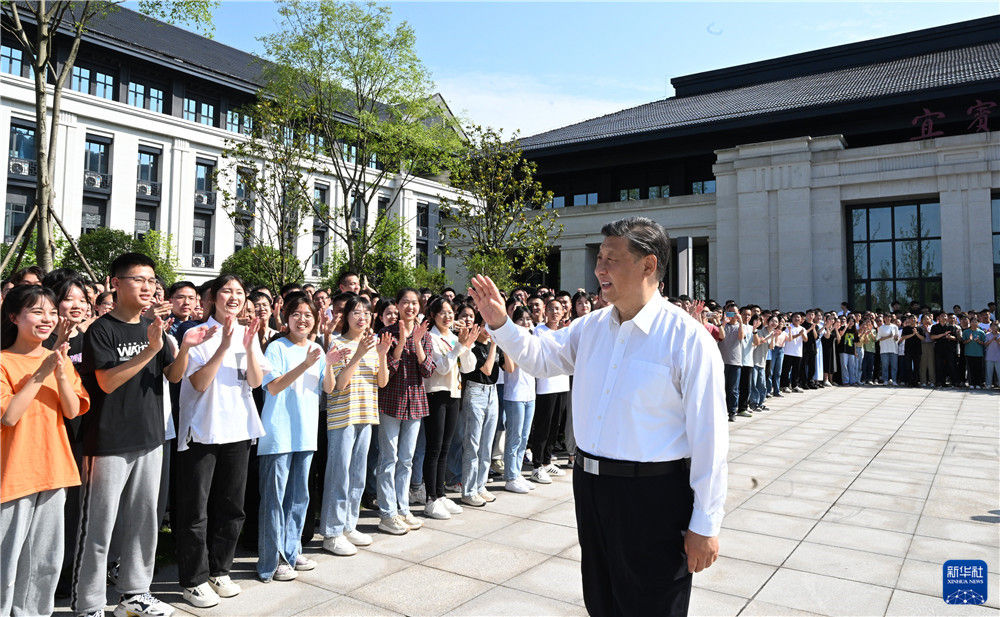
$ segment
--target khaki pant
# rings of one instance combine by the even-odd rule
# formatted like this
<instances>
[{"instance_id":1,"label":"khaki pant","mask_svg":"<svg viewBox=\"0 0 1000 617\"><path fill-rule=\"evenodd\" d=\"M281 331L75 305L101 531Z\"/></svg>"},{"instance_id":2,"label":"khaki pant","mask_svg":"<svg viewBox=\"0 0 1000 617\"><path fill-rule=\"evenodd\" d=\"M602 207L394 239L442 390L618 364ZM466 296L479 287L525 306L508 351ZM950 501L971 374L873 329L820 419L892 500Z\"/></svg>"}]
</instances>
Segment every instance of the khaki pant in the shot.
<instances>
[{"instance_id":1,"label":"khaki pant","mask_svg":"<svg viewBox=\"0 0 1000 617\"><path fill-rule=\"evenodd\" d=\"M919 370L919 381L922 383L935 383L936 379L935 369L934 346L934 342L922 342L921 356Z\"/></svg>"}]
</instances>

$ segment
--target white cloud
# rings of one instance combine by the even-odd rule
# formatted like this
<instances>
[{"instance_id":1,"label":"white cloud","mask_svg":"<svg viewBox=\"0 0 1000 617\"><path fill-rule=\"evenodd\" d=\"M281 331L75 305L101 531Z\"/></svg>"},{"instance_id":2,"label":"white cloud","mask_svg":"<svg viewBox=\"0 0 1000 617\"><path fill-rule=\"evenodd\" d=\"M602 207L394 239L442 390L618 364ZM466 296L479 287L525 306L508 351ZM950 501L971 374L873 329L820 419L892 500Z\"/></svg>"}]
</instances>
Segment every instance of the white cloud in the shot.
<instances>
[{"instance_id":1,"label":"white cloud","mask_svg":"<svg viewBox=\"0 0 1000 617\"><path fill-rule=\"evenodd\" d=\"M590 88L600 93L592 95L581 95L568 92L555 83L564 79L554 79L550 82L531 76L511 74L467 73L448 76L439 76L436 80L437 91L441 93L455 114L472 123L504 129L508 135L518 128L522 137L553 129L617 111L663 97L641 88L627 90L617 85L608 89L608 84L576 84L578 90ZM608 90L620 92L613 95Z\"/></svg>"}]
</instances>

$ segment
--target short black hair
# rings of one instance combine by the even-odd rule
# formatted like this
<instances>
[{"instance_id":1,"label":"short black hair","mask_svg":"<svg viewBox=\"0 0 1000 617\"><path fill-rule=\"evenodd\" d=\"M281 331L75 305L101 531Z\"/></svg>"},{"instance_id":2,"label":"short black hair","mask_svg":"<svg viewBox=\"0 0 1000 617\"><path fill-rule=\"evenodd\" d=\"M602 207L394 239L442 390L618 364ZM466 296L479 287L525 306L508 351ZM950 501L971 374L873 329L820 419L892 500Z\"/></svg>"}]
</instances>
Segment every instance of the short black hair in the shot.
<instances>
[{"instance_id":1,"label":"short black hair","mask_svg":"<svg viewBox=\"0 0 1000 617\"><path fill-rule=\"evenodd\" d=\"M302 290L302 286L299 283L294 282L290 283L283 284L280 290L280 295L283 299L290 293L294 291L298 291Z\"/></svg>"},{"instance_id":2,"label":"short black hair","mask_svg":"<svg viewBox=\"0 0 1000 617\"><path fill-rule=\"evenodd\" d=\"M342 273L338 278L337 282L338 286L343 284L347 277L352 276L358 277L360 282L360 275L354 271L348 270Z\"/></svg>"},{"instance_id":3,"label":"short black hair","mask_svg":"<svg viewBox=\"0 0 1000 617\"><path fill-rule=\"evenodd\" d=\"M669 236L663 226L649 218L636 216L621 219L603 226L601 233L606 237L624 237L628 242L629 250L641 258L652 255L657 259L657 268L656 275L658 280L662 280L666 276L671 250Z\"/></svg>"},{"instance_id":4,"label":"short black hair","mask_svg":"<svg viewBox=\"0 0 1000 617\"><path fill-rule=\"evenodd\" d=\"M198 288L193 282L189 281L178 281L169 287L167 294L168 299L172 297L180 290L186 288L190 288L194 290L198 294Z\"/></svg>"},{"instance_id":5,"label":"short black hair","mask_svg":"<svg viewBox=\"0 0 1000 617\"><path fill-rule=\"evenodd\" d=\"M131 269L135 267L144 266L153 269L155 275L155 262L148 256L144 254L136 252L128 252L118 256L112 261L109 267L109 274L113 277L118 277L123 275Z\"/></svg>"}]
</instances>

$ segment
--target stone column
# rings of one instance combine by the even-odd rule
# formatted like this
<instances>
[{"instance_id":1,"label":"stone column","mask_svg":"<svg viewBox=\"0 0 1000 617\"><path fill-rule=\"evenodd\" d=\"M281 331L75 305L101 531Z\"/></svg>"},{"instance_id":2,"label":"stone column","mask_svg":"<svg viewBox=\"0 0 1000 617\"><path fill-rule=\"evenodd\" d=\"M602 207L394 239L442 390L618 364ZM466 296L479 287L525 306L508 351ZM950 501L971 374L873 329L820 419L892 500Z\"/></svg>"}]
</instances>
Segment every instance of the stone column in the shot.
<instances>
[{"instance_id":1,"label":"stone column","mask_svg":"<svg viewBox=\"0 0 1000 617\"><path fill-rule=\"evenodd\" d=\"M677 270L678 274L677 285L677 294L693 297L693 238L689 236L681 236L677 238Z\"/></svg>"},{"instance_id":2,"label":"stone column","mask_svg":"<svg viewBox=\"0 0 1000 617\"><path fill-rule=\"evenodd\" d=\"M119 132L114 135L114 139L111 149L111 167L112 177L111 192L107 212L108 218L107 223L109 227L124 231L130 235L134 235L135 227L135 203L136 191L138 139L135 135L123 132Z\"/></svg>"},{"instance_id":3,"label":"stone column","mask_svg":"<svg viewBox=\"0 0 1000 617\"><path fill-rule=\"evenodd\" d=\"M974 178L953 178L951 186L971 186L976 188L957 188L940 192L940 204L942 247L942 304L946 311L954 304L960 304L964 309L985 307L993 298L992 234L990 188L977 188Z\"/></svg>"},{"instance_id":4,"label":"stone column","mask_svg":"<svg viewBox=\"0 0 1000 617\"><path fill-rule=\"evenodd\" d=\"M578 247L560 247L560 288L572 292L581 287L591 290L596 289L596 281L588 288L588 271L590 279L594 279L593 270L594 264L590 261L587 246Z\"/></svg>"}]
</instances>

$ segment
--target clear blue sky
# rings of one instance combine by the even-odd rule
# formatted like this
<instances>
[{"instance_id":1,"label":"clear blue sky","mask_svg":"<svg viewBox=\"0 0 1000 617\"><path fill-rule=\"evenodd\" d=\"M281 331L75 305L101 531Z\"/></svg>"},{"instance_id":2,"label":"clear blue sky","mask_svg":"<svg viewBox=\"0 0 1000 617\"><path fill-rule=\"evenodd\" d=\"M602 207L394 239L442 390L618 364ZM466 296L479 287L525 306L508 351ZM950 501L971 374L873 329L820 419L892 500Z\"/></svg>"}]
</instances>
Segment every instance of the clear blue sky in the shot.
<instances>
[{"instance_id":1,"label":"clear blue sky","mask_svg":"<svg viewBox=\"0 0 1000 617\"><path fill-rule=\"evenodd\" d=\"M997 0L963 2L551 2L390 2L394 18L408 21L415 28L419 54L432 73L438 89L456 113L474 122L528 135L672 95L671 77L986 16L999 13ZM274 3L225 0L215 14L216 40L251 52L260 51L256 36L276 30L276 12Z\"/></svg>"}]
</instances>

